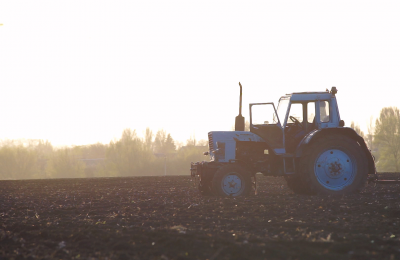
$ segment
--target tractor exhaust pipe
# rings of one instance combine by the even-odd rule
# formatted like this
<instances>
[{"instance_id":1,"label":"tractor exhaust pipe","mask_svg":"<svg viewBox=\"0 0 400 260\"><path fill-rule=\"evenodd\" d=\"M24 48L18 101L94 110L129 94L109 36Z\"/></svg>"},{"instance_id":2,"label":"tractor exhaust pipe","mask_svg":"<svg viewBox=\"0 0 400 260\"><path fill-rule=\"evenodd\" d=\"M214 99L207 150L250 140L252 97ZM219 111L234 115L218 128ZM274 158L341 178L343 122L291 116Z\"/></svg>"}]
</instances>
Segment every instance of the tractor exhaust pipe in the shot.
<instances>
[{"instance_id":1,"label":"tractor exhaust pipe","mask_svg":"<svg viewBox=\"0 0 400 260\"><path fill-rule=\"evenodd\" d=\"M240 82L239 83L240 89L240 93L239 110L239 114L235 119L235 131L244 131L245 129L245 119L242 115L242 86Z\"/></svg>"}]
</instances>

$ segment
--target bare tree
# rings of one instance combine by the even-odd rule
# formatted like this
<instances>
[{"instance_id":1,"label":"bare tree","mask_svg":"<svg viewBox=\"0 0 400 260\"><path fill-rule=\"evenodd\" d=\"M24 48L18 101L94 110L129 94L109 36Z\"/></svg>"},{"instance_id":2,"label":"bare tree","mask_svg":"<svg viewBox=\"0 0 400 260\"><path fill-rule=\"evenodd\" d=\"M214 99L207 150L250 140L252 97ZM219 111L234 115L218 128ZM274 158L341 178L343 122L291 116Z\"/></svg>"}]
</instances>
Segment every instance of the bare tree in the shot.
<instances>
[{"instance_id":1,"label":"bare tree","mask_svg":"<svg viewBox=\"0 0 400 260\"><path fill-rule=\"evenodd\" d=\"M187 139L186 144L186 146L196 146L197 142L195 135L191 135L189 139Z\"/></svg>"},{"instance_id":2,"label":"bare tree","mask_svg":"<svg viewBox=\"0 0 400 260\"><path fill-rule=\"evenodd\" d=\"M197 140L197 145L200 146L208 146L209 142L208 144L208 140L202 139L198 141Z\"/></svg>"},{"instance_id":3,"label":"bare tree","mask_svg":"<svg viewBox=\"0 0 400 260\"><path fill-rule=\"evenodd\" d=\"M144 141L145 143L145 147L150 150L152 149L153 145L153 133L151 129L150 128L146 128Z\"/></svg>"},{"instance_id":4,"label":"bare tree","mask_svg":"<svg viewBox=\"0 0 400 260\"><path fill-rule=\"evenodd\" d=\"M367 128L367 134L365 138L367 145L372 152L374 149L373 143L374 137L374 132L375 128L373 122L373 116L371 116Z\"/></svg>"},{"instance_id":5,"label":"bare tree","mask_svg":"<svg viewBox=\"0 0 400 260\"><path fill-rule=\"evenodd\" d=\"M156 134L154 142L155 149L157 153L161 153L165 154L172 153L176 151L176 147L172 138L170 134L167 134L165 130L161 129Z\"/></svg>"},{"instance_id":6,"label":"bare tree","mask_svg":"<svg viewBox=\"0 0 400 260\"><path fill-rule=\"evenodd\" d=\"M364 138L364 136L365 136L363 131L361 131L359 124L355 124L353 120L351 123L351 126L350 127L354 129L357 133L358 134L362 137Z\"/></svg>"}]
</instances>

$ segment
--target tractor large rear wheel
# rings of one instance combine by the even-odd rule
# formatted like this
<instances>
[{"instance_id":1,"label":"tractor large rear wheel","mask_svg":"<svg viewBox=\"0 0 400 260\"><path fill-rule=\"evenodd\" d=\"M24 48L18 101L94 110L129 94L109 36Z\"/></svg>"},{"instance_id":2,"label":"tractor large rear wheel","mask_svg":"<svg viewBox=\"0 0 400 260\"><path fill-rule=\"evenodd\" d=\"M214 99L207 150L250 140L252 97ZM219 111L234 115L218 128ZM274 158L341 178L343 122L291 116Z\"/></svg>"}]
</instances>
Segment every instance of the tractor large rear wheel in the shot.
<instances>
[{"instance_id":1,"label":"tractor large rear wheel","mask_svg":"<svg viewBox=\"0 0 400 260\"><path fill-rule=\"evenodd\" d=\"M366 155L359 144L351 138L341 135L327 135L313 142L306 150L300 162L302 181L311 194L339 195L353 193L358 191L365 185L368 172L368 167Z\"/></svg>"},{"instance_id":2,"label":"tractor large rear wheel","mask_svg":"<svg viewBox=\"0 0 400 260\"><path fill-rule=\"evenodd\" d=\"M253 189L250 174L242 167L233 164L229 164L221 167L216 171L212 181L212 188L214 192L217 196L235 196L233 197L242 196L246 196L250 194Z\"/></svg>"}]
</instances>

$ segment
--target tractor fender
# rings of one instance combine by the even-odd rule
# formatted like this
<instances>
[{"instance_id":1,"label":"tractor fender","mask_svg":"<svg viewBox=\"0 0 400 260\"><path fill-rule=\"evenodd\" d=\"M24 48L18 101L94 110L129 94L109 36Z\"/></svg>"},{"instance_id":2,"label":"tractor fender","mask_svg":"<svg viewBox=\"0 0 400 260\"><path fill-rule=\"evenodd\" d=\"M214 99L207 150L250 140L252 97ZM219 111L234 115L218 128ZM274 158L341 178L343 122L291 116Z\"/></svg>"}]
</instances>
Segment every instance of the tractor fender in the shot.
<instances>
[{"instance_id":1,"label":"tractor fender","mask_svg":"<svg viewBox=\"0 0 400 260\"><path fill-rule=\"evenodd\" d=\"M302 155L307 146L313 142L317 141L321 136L335 134L343 135L348 137L356 141L360 145L366 156L368 161L368 174L376 174L376 169L375 165L374 158L367 146L363 138L359 135L357 133L354 129L347 127L337 127L335 128L317 129L310 132L303 138L299 144L296 149L296 157L302 157Z\"/></svg>"}]
</instances>

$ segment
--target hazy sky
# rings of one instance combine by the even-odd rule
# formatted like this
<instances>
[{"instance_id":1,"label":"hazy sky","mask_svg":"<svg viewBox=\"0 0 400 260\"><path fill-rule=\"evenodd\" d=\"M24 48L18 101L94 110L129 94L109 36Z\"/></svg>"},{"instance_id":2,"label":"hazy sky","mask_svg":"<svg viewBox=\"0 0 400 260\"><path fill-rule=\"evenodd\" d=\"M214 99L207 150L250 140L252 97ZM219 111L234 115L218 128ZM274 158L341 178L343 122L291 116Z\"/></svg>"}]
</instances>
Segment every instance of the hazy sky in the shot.
<instances>
[{"instance_id":1,"label":"hazy sky","mask_svg":"<svg viewBox=\"0 0 400 260\"><path fill-rule=\"evenodd\" d=\"M354 119L365 130L371 114L376 118L383 106L400 106L400 6L398 1L175 1L54 1L12 1L0 0L0 54L1 122L0 139L32 138L47 139L56 145L88 144L98 142L107 143L114 138L119 138L124 128L136 129L140 135L147 126L154 129L164 128L175 139L184 141L194 134L197 139L206 139L209 130L230 130L238 113L239 80L244 88L244 116L248 119L248 102L277 102L279 97L286 93L311 90L323 91L336 85L340 112L347 125Z\"/></svg>"}]
</instances>

